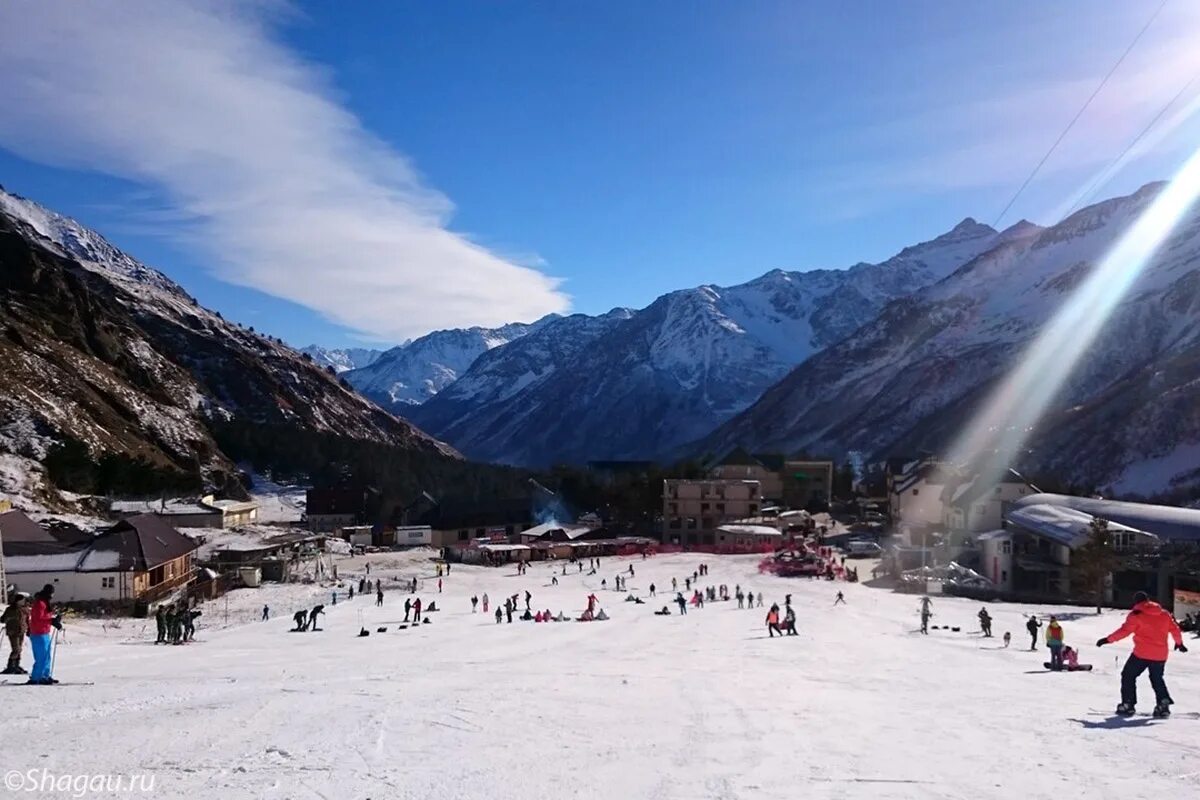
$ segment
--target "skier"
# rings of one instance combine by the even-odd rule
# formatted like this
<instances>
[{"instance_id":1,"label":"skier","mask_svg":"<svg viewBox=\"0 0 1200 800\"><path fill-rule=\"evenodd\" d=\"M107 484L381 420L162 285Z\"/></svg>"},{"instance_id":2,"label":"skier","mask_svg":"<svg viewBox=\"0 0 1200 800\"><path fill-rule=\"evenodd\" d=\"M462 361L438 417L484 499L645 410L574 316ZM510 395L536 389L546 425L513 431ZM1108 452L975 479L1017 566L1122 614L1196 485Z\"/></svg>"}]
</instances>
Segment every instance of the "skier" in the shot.
<instances>
[{"instance_id":1,"label":"skier","mask_svg":"<svg viewBox=\"0 0 1200 800\"><path fill-rule=\"evenodd\" d=\"M676 602L679 606L681 615L686 615L686 601L682 593L677 593Z\"/></svg>"},{"instance_id":2,"label":"skier","mask_svg":"<svg viewBox=\"0 0 1200 800\"><path fill-rule=\"evenodd\" d=\"M982 632L985 638L991 638L992 635L991 626L992 621L990 615L985 607L983 607L978 614Z\"/></svg>"},{"instance_id":3,"label":"skier","mask_svg":"<svg viewBox=\"0 0 1200 800\"><path fill-rule=\"evenodd\" d=\"M736 596L739 610L744 607L744 596L739 587L737 591Z\"/></svg>"},{"instance_id":4,"label":"skier","mask_svg":"<svg viewBox=\"0 0 1200 800\"><path fill-rule=\"evenodd\" d=\"M794 636L798 634L795 628L796 617L794 609L789 604L786 608L784 618L784 631L789 636Z\"/></svg>"},{"instance_id":5,"label":"skier","mask_svg":"<svg viewBox=\"0 0 1200 800\"><path fill-rule=\"evenodd\" d=\"M268 621L270 612L268 605L264 605L262 610L262 614L261 621Z\"/></svg>"},{"instance_id":6,"label":"skier","mask_svg":"<svg viewBox=\"0 0 1200 800\"><path fill-rule=\"evenodd\" d=\"M1052 615L1046 628L1045 638L1047 646L1051 652L1050 669L1057 671L1063 669L1063 660L1062 651L1064 644L1064 632L1061 624L1057 621L1056 617Z\"/></svg>"},{"instance_id":7,"label":"skier","mask_svg":"<svg viewBox=\"0 0 1200 800\"><path fill-rule=\"evenodd\" d=\"M310 629L313 631L318 631L322 629L317 627L318 621L318 616L324 613L324 604L317 604L309 613L307 627L306 629Z\"/></svg>"},{"instance_id":8,"label":"skier","mask_svg":"<svg viewBox=\"0 0 1200 800\"><path fill-rule=\"evenodd\" d=\"M166 642L167 627L166 614L166 607L160 603L156 610L155 617L157 633L156 644Z\"/></svg>"},{"instance_id":9,"label":"skier","mask_svg":"<svg viewBox=\"0 0 1200 800\"><path fill-rule=\"evenodd\" d=\"M672 580L672 591L677 591L677 579L673 577Z\"/></svg>"},{"instance_id":10,"label":"skier","mask_svg":"<svg viewBox=\"0 0 1200 800\"><path fill-rule=\"evenodd\" d=\"M1168 638L1174 639L1176 652L1187 653L1187 648L1183 643L1180 627L1173 617L1158 604L1150 600L1145 592L1137 592L1134 597L1133 608L1119 629L1096 642L1098 647L1113 643L1132 635L1134 639L1134 647L1122 670L1121 681L1121 702L1115 712L1122 717L1134 715L1137 698L1137 680L1143 671L1149 671L1150 682L1156 696L1156 706L1152 715L1158 718L1169 717L1172 703L1163 675L1168 655Z\"/></svg>"},{"instance_id":11,"label":"skier","mask_svg":"<svg viewBox=\"0 0 1200 800\"><path fill-rule=\"evenodd\" d=\"M403 622L408 622L410 613L411 612L412 602L411 598L406 598L404 605L405 614ZM486 604L485 607L486 610Z\"/></svg>"},{"instance_id":12,"label":"skier","mask_svg":"<svg viewBox=\"0 0 1200 800\"><path fill-rule=\"evenodd\" d=\"M525 595L525 600L526 610L528 611L530 610L531 594L527 589Z\"/></svg>"},{"instance_id":13,"label":"skier","mask_svg":"<svg viewBox=\"0 0 1200 800\"><path fill-rule=\"evenodd\" d=\"M761 608L764 604L764 595L760 592L757 598L757 607Z\"/></svg>"},{"instance_id":14,"label":"skier","mask_svg":"<svg viewBox=\"0 0 1200 800\"><path fill-rule=\"evenodd\" d=\"M28 634L33 652L34 664L28 683L47 685L59 683L51 675L51 628L62 629L61 618L52 612L51 603L55 587L51 584L46 584L41 591L35 594L30 614Z\"/></svg>"},{"instance_id":15,"label":"skier","mask_svg":"<svg viewBox=\"0 0 1200 800\"><path fill-rule=\"evenodd\" d=\"M307 627L307 620L308 614L307 610L302 609L302 610L296 612L293 617L296 626L293 630L296 632L306 631Z\"/></svg>"},{"instance_id":16,"label":"skier","mask_svg":"<svg viewBox=\"0 0 1200 800\"><path fill-rule=\"evenodd\" d=\"M931 608L931 600L927 597L923 597L921 601L920 615L921 625L920 632L926 636L928 633L928 626L929 620L932 615Z\"/></svg>"},{"instance_id":17,"label":"skier","mask_svg":"<svg viewBox=\"0 0 1200 800\"><path fill-rule=\"evenodd\" d=\"M653 584L650 584L649 589L650 596L655 596L655 584L651 583Z\"/></svg>"},{"instance_id":18,"label":"skier","mask_svg":"<svg viewBox=\"0 0 1200 800\"><path fill-rule=\"evenodd\" d=\"M559 583L557 576L552 576L552 585L556 587Z\"/></svg>"},{"instance_id":19,"label":"skier","mask_svg":"<svg viewBox=\"0 0 1200 800\"><path fill-rule=\"evenodd\" d=\"M505 604L504 609L506 619L506 623L511 624L512 620L513 608L513 604L511 598L505 600Z\"/></svg>"},{"instance_id":20,"label":"skier","mask_svg":"<svg viewBox=\"0 0 1200 800\"><path fill-rule=\"evenodd\" d=\"M632 564L630 564L629 567L629 575L631 576L635 576L634 568Z\"/></svg>"},{"instance_id":21,"label":"skier","mask_svg":"<svg viewBox=\"0 0 1200 800\"><path fill-rule=\"evenodd\" d=\"M779 609L777 604L773 604L768 613L765 621L769 632L770 638L774 638L776 633L782 634L779 625Z\"/></svg>"},{"instance_id":22,"label":"skier","mask_svg":"<svg viewBox=\"0 0 1200 800\"><path fill-rule=\"evenodd\" d=\"M685 577L685 590L690 591L691 589L691 585L692 581L690 577Z\"/></svg>"},{"instance_id":23,"label":"skier","mask_svg":"<svg viewBox=\"0 0 1200 800\"><path fill-rule=\"evenodd\" d=\"M843 592L839 590L836 594L834 605L842 604L846 604ZM790 609L790 602L788 606Z\"/></svg>"},{"instance_id":24,"label":"skier","mask_svg":"<svg viewBox=\"0 0 1200 800\"><path fill-rule=\"evenodd\" d=\"M1011 632L1006 631L1003 636L1003 644L1004 648L1008 648L1011 642Z\"/></svg>"},{"instance_id":25,"label":"skier","mask_svg":"<svg viewBox=\"0 0 1200 800\"><path fill-rule=\"evenodd\" d=\"M438 581L438 592L442 594L443 583L441 578L439 578Z\"/></svg>"},{"instance_id":26,"label":"skier","mask_svg":"<svg viewBox=\"0 0 1200 800\"><path fill-rule=\"evenodd\" d=\"M417 623L421 622L422 602L420 598L417 598L413 603L412 607L413 613L413 621Z\"/></svg>"},{"instance_id":27,"label":"skier","mask_svg":"<svg viewBox=\"0 0 1200 800\"><path fill-rule=\"evenodd\" d=\"M502 611L498 606L495 611L495 616L496 624L500 624L502 619Z\"/></svg>"},{"instance_id":28,"label":"skier","mask_svg":"<svg viewBox=\"0 0 1200 800\"><path fill-rule=\"evenodd\" d=\"M482 609L484 613L488 613L489 605L489 597L487 593L484 593L482 597Z\"/></svg>"},{"instance_id":29,"label":"skier","mask_svg":"<svg viewBox=\"0 0 1200 800\"><path fill-rule=\"evenodd\" d=\"M478 600L479 600L477 596L471 596L472 613L476 613L478 604Z\"/></svg>"},{"instance_id":30,"label":"skier","mask_svg":"<svg viewBox=\"0 0 1200 800\"><path fill-rule=\"evenodd\" d=\"M337 592L335 588L331 593L331 604L336 606L337 600Z\"/></svg>"},{"instance_id":31,"label":"skier","mask_svg":"<svg viewBox=\"0 0 1200 800\"><path fill-rule=\"evenodd\" d=\"M353 601L354 595L354 587L352 583L348 589L348 599Z\"/></svg>"},{"instance_id":32,"label":"skier","mask_svg":"<svg viewBox=\"0 0 1200 800\"><path fill-rule=\"evenodd\" d=\"M376 593L376 606L380 608L383 604L384 595L381 588L377 586Z\"/></svg>"},{"instance_id":33,"label":"skier","mask_svg":"<svg viewBox=\"0 0 1200 800\"><path fill-rule=\"evenodd\" d=\"M1037 648L1037 644L1038 632L1041 627L1041 623L1036 618L1036 616L1031 615L1027 623L1026 627L1031 637L1031 650L1035 651Z\"/></svg>"},{"instance_id":34,"label":"skier","mask_svg":"<svg viewBox=\"0 0 1200 800\"><path fill-rule=\"evenodd\" d=\"M20 666L24 640L29 630L30 612L27 595L21 593L17 593L0 618L4 623L11 648L6 668L2 674L27 674L26 670Z\"/></svg>"}]
</instances>

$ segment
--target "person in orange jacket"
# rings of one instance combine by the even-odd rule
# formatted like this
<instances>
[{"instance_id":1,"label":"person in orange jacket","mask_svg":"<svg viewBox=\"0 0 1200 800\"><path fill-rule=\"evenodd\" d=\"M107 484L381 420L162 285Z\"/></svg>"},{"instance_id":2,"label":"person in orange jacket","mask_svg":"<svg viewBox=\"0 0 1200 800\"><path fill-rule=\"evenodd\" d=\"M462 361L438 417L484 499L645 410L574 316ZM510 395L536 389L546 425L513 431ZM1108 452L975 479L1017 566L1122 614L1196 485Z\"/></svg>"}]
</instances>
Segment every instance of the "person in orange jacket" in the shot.
<instances>
[{"instance_id":1,"label":"person in orange jacket","mask_svg":"<svg viewBox=\"0 0 1200 800\"><path fill-rule=\"evenodd\" d=\"M1134 597L1134 605L1124 622L1116 631L1097 641L1097 647L1119 641L1133 635L1134 647L1122 670L1121 681L1121 702L1116 711L1119 716L1130 716L1135 713L1137 697L1136 682L1142 672L1147 671L1156 696L1155 717L1166 717L1170 715L1171 699L1163 676L1168 654L1168 638L1174 639L1176 651L1186 653L1187 649L1183 642L1180 627L1169 613L1158 604L1149 600L1146 592L1137 592Z\"/></svg>"},{"instance_id":2,"label":"person in orange jacket","mask_svg":"<svg viewBox=\"0 0 1200 800\"><path fill-rule=\"evenodd\" d=\"M778 632L782 637L783 633L779 626L779 608L777 604L773 604L770 609L766 617L766 623L771 639Z\"/></svg>"}]
</instances>

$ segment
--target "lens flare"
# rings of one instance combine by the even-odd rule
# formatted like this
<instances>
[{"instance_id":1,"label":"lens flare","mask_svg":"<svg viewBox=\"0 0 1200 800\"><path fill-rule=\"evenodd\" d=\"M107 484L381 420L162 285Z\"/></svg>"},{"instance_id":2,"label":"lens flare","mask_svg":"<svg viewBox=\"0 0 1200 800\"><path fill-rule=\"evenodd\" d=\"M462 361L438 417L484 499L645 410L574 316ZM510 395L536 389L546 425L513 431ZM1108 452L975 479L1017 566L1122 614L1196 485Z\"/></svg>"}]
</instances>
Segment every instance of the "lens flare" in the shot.
<instances>
[{"instance_id":1,"label":"lens flare","mask_svg":"<svg viewBox=\"0 0 1200 800\"><path fill-rule=\"evenodd\" d=\"M1042 330L951 447L949 460L955 464L972 464L981 474L981 479L995 480L1010 466L1034 426L1046 410L1125 295L1200 194L1200 150L1192 156Z\"/></svg>"}]
</instances>

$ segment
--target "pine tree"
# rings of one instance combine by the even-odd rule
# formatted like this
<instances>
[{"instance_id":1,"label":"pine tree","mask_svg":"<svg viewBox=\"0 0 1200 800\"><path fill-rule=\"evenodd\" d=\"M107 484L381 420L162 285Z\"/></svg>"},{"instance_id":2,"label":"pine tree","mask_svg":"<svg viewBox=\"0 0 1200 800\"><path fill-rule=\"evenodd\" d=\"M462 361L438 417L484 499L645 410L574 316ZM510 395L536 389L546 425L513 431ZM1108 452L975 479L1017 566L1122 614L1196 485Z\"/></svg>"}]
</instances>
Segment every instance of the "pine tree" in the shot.
<instances>
[{"instance_id":1,"label":"pine tree","mask_svg":"<svg viewBox=\"0 0 1200 800\"><path fill-rule=\"evenodd\" d=\"M1089 525L1089 540L1071 553L1071 574L1077 590L1083 593L1095 593L1097 613L1101 613L1105 581L1119 564L1119 557L1112 543L1112 538L1108 528L1108 521L1101 518L1094 518Z\"/></svg>"}]
</instances>

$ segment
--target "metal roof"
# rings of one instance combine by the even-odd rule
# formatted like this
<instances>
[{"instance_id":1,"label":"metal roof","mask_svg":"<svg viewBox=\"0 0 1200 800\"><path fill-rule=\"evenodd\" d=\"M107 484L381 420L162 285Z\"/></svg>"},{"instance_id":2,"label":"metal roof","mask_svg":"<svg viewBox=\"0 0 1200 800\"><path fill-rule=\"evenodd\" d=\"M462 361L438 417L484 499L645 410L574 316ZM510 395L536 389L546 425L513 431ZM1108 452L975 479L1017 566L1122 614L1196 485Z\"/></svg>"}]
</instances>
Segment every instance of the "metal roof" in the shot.
<instances>
[{"instance_id":1,"label":"metal roof","mask_svg":"<svg viewBox=\"0 0 1200 800\"><path fill-rule=\"evenodd\" d=\"M1073 509L1145 532L1151 533L1164 540L1193 542L1200 541L1200 510L1168 506L1044 493L1029 496L1015 502L1015 506L1048 505Z\"/></svg>"}]
</instances>

